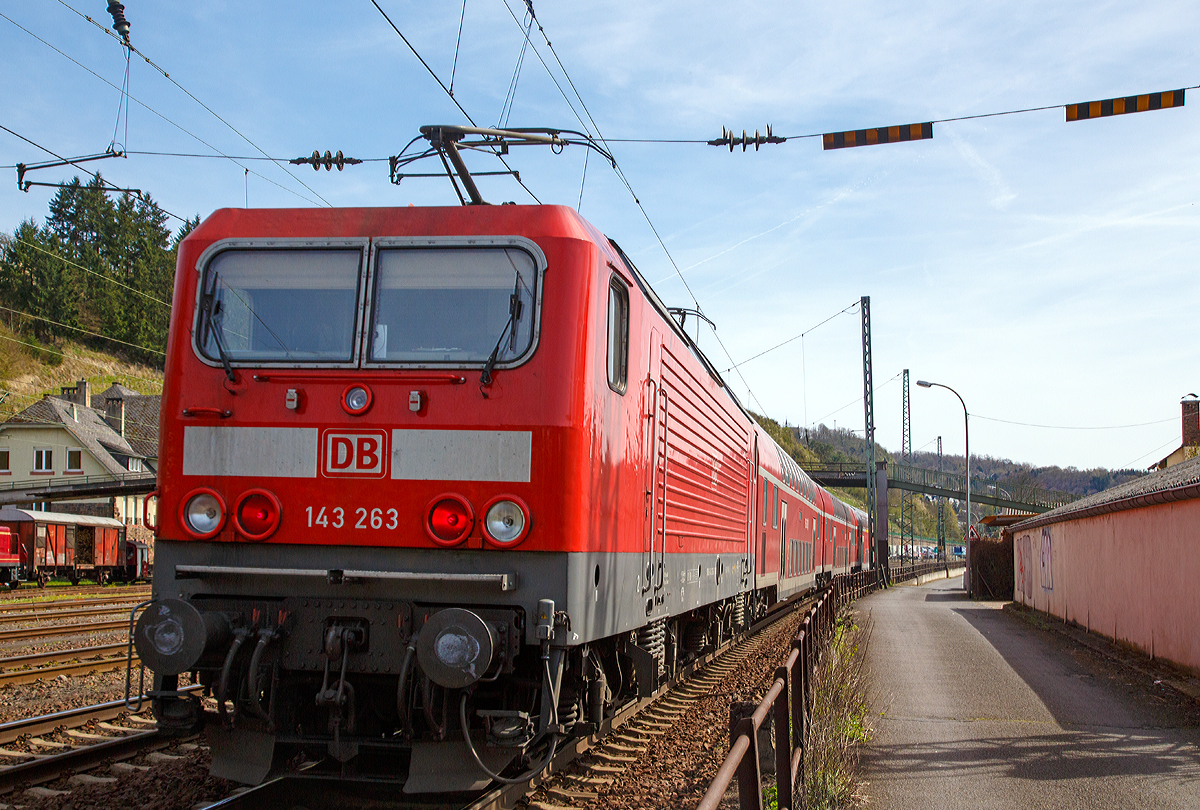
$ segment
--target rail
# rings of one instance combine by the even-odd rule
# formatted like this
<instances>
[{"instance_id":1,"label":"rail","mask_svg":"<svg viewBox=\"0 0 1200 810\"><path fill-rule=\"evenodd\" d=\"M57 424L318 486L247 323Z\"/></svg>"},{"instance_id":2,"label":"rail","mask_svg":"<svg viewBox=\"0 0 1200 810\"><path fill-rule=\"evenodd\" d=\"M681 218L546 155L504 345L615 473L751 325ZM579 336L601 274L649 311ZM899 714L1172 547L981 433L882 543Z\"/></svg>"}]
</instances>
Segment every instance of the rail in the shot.
<instances>
[{"instance_id":1,"label":"rail","mask_svg":"<svg viewBox=\"0 0 1200 810\"><path fill-rule=\"evenodd\" d=\"M789 810L804 806L803 775L812 693L813 672L827 645L835 625L838 607L846 601L853 600L877 587L877 575L873 570L837 577L821 595L805 617L785 663L776 670L774 682L752 715L741 719L733 730L730 751L696 810L717 810L730 784L737 778L740 810L763 810L762 780L759 766L758 731L770 714L774 719L775 778L779 810Z\"/></svg>"}]
</instances>

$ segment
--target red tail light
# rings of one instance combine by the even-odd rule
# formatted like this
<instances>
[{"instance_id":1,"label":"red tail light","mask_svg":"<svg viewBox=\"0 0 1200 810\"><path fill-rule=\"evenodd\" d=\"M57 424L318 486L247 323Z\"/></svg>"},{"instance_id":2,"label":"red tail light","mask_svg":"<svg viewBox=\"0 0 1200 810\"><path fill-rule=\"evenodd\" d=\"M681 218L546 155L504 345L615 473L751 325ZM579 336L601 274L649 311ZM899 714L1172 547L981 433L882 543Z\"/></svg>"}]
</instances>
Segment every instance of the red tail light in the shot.
<instances>
[{"instance_id":1,"label":"red tail light","mask_svg":"<svg viewBox=\"0 0 1200 810\"><path fill-rule=\"evenodd\" d=\"M434 500L427 512L426 529L431 538L440 545L449 546L458 544L466 538L473 526L473 512L469 503L458 495L444 495Z\"/></svg>"},{"instance_id":2,"label":"red tail light","mask_svg":"<svg viewBox=\"0 0 1200 810\"><path fill-rule=\"evenodd\" d=\"M281 505L277 498L270 492L260 489L248 491L242 495L235 510L236 520L239 532L250 540L264 540L276 531L281 518Z\"/></svg>"}]
</instances>

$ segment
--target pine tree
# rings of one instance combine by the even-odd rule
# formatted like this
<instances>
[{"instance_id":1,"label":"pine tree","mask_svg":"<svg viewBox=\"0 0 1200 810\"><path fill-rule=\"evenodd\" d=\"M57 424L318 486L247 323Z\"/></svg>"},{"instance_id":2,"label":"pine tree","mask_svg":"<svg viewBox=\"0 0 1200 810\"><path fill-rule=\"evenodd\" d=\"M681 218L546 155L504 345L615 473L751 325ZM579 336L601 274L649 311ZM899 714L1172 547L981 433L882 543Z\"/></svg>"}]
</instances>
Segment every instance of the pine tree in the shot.
<instances>
[{"instance_id":1,"label":"pine tree","mask_svg":"<svg viewBox=\"0 0 1200 810\"><path fill-rule=\"evenodd\" d=\"M20 224L0 255L0 297L9 309L37 317L28 320L28 328L38 339L47 340L73 332L68 327L77 325L76 308L78 297L78 285L66 265L52 255L61 249L49 228L39 228L31 218ZM15 313L9 312L10 321ZM48 321L58 322L59 326Z\"/></svg>"},{"instance_id":2,"label":"pine tree","mask_svg":"<svg viewBox=\"0 0 1200 810\"><path fill-rule=\"evenodd\" d=\"M160 365L166 344L178 244L199 222L199 217L188 221L174 235L166 225L167 216L149 196L123 193L113 200L99 176L84 184L77 178L61 186L50 203L46 225L39 229L33 219L22 223L0 249L0 297L8 307L45 320L30 319L28 329L42 339L78 337L78 332L46 322L82 327L146 349L122 350L141 361ZM111 342L96 339L95 343L111 350Z\"/></svg>"}]
</instances>

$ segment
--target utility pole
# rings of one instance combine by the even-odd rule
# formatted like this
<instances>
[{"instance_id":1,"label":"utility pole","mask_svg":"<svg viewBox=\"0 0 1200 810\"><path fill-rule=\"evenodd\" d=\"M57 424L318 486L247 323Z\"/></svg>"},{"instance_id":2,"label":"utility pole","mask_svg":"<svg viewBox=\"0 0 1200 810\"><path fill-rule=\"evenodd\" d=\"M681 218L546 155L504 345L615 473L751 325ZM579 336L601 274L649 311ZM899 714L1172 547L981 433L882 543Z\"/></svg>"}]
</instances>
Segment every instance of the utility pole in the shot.
<instances>
[{"instance_id":1,"label":"utility pole","mask_svg":"<svg viewBox=\"0 0 1200 810\"><path fill-rule=\"evenodd\" d=\"M888 546L886 512L881 526L877 515L876 459L875 455L872 356L871 349L870 296L863 296L860 300L862 334L865 436L867 444L867 462L866 466L867 488L867 508L869 533L874 545L874 564L881 573L885 584L891 580L888 574Z\"/></svg>"},{"instance_id":2,"label":"utility pole","mask_svg":"<svg viewBox=\"0 0 1200 810\"><path fill-rule=\"evenodd\" d=\"M937 528L938 551L939 561L945 562L945 516L944 512L945 506L945 496L939 496L938 501ZM942 437L938 435L937 440L938 469L939 475L943 470Z\"/></svg>"},{"instance_id":3,"label":"utility pole","mask_svg":"<svg viewBox=\"0 0 1200 810\"><path fill-rule=\"evenodd\" d=\"M913 494L911 490L903 490L901 500L900 530L902 555L907 554L911 562L915 556L914 539L914 513ZM910 395L909 370L904 368L902 384L902 440L901 463L912 468Z\"/></svg>"}]
</instances>

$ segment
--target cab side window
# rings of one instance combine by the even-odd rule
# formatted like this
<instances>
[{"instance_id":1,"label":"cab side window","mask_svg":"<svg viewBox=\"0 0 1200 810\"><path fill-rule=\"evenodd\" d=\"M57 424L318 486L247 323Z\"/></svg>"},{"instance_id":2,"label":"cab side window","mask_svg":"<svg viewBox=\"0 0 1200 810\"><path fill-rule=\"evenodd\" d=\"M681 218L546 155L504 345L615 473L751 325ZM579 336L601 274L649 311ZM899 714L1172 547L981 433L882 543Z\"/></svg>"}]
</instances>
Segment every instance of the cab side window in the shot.
<instances>
[{"instance_id":1,"label":"cab side window","mask_svg":"<svg viewBox=\"0 0 1200 810\"><path fill-rule=\"evenodd\" d=\"M613 390L623 394L627 387L628 358L629 350L629 300L627 287L614 276L610 281L608 301L607 355L608 383Z\"/></svg>"}]
</instances>

